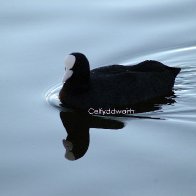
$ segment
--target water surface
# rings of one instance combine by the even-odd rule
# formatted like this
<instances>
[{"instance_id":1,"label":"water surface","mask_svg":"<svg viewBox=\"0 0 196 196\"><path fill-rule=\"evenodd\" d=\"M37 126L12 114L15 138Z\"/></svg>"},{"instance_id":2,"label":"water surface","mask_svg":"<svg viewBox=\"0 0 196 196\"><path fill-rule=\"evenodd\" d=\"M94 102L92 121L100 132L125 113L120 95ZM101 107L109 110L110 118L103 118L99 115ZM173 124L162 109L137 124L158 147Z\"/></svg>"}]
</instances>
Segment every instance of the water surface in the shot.
<instances>
[{"instance_id":1,"label":"water surface","mask_svg":"<svg viewBox=\"0 0 196 196\"><path fill-rule=\"evenodd\" d=\"M1 121L0 130L0 194L4 196L59 195L147 195L177 195L196 195L196 168L195 164L196 114L195 101L196 29L195 21L196 15L196 2L192 0L156 1L152 0L132 2L126 0L119 2L110 0L93 2L88 0L67 2L60 0L54 2L49 0L27 2L22 0L9 0L1 3L0 12L0 41L1 63L0 78L1 95L0 108ZM116 118L111 120L117 120L123 123L124 127L107 127L108 129L98 127L90 128L89 133L90 143L84 156L74 161L70 161L64 158L65 150L62 140L66 138L67 134L61 120L59 110L49 105L45 98L45 94L56 85L60 84L64 70L63 60L65 55L74 51L84 52L89 59L92 68L108 64L117 63L132 64L147 59L155 59L171 66L178 66L182 68L181 74L177 77L174 89L176 97L174 103L161 105L160 110L139 114L138 115L151 118Z\"/></svg>"}]
</instances>

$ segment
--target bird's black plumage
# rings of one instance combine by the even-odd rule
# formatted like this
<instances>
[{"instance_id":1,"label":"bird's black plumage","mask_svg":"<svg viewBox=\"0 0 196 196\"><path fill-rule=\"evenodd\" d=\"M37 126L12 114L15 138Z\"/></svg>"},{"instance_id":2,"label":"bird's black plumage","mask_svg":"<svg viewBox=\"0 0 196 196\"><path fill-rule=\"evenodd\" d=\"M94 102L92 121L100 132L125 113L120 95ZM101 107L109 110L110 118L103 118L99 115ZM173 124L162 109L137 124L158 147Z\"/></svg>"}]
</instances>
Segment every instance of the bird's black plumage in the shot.
<instances>
[{"instance_id":1,"label":"bird's black plumage","mask_svg":"<svg viewBox=\"0 0 196 196\"><path fill-rule=\"evenodd\" d=\"M73 75L64 83L59 95L60 100L65 106L78 109L87 110L90 108L98 109L99 108L107 109L110 108L124 108L128 106L132 107L136 105L153 99L159 97L163 97L171 93L177 75L181 69L179 68L169 67L157 61L149 60L150 61L145 61L135 65L126 66L120 65L114 65L106 66L94 69L90 71L89 68L89 63L87 59L83 54L79 53L72 53L71 55L75 56L75 62L76 62L73 66Z\"/></svg>"}]
</instances>

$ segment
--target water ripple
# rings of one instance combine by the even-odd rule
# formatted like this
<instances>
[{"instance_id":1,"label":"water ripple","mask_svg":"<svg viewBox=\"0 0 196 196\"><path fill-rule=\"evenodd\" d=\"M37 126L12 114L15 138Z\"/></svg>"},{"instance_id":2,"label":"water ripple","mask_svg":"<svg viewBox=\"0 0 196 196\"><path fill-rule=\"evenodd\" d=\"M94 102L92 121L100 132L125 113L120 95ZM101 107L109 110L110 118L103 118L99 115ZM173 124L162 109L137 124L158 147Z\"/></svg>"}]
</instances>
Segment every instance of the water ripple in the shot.
<instances>
[{"instance_id":1,"label":"water ripple","mask_svg":"<svg viewBox=\"0 0 196 196\"><path fill-rule=\"evenodd\" d=\"M196 108L194 103L196 102L196 83L195 79L196 71L196 55L195 57L196 50L196 46L192 46L192 47L172 49L172 50L163 51L156 53L150 54L124 62L124 64L133 64L133 63L148 59L152 59L160 61L170 66L177 66L183 69L182 70L176 79L176 82L174 87L175 97L175 104L162 104L159 110L145 113L141 114L142 115L158 116L158 117L167 119L171 119L186 120L195 121L196 119L195 112L196 114ZM51 89L46 93L46 99L49 104L60 109L61 108L60 103L58 96L58 93L62 85L58 84Z\"/></svg>"}]
</instances>

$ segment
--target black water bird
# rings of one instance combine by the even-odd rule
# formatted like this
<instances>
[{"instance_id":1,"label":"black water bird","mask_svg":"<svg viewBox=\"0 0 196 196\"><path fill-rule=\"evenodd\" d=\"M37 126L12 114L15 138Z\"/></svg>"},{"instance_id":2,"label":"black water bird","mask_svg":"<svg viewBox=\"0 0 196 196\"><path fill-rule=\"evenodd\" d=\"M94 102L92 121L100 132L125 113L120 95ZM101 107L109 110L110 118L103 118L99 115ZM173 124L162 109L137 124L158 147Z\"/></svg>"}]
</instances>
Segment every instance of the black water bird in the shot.
<instances>
[{"instance_id":1,"label":"black water bird","mask_svg":"<svg viewBox=\"0 0 196 196\"><path fill-rule=\"evenodd\" d=\"M72 53L65 58L65 65L66 69L62 88L59 93L59 99L64 106L75 109L86 110L90 108L98 109L119 108L133 107L152 100L172 94L175 79L181 69L167 66L157 61L149 60L144 61L135 65L129 65L125 66L121 65L111 65L97 68L90 71L90 67L89 62L85 55L80 53Z\"/></svg>"}]
</instances>

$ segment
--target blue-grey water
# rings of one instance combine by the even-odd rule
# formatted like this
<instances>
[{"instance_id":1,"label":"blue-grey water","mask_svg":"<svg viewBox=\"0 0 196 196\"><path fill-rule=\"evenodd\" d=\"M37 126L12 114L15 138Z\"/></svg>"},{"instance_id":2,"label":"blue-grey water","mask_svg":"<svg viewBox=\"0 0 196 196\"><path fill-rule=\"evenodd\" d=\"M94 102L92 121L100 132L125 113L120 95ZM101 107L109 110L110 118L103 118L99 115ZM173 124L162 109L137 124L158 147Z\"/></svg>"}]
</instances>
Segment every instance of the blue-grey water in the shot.
<instances>
[{"instance_id":1,"label":"blue-grey water","mask_svg":"<svg viewBox=\"0 0 196 196\"><path fill-rule=\"evenodd\" d=\"M169 1L141 0L134 2L126 0L117 2L113 0L85 1L42 0L42 1L7 0L1 2L0 11L0 87L1 91L0 104L0 196L22 196L45 195L49 196L76 195L99 195L170 196L195 196L196 192L196 77L196 0L177 0ZM160 105L159 110L142 113L137 115L150 118L114 118L125 123L124 128L116 130L90 128L90 142L88 150L84 156L74 162L64 158L65 150L61 141L67 137L67 133L61 121L58 109L48 104L46 97L50 91L60 84L64 73L63 59L65 55L75 51L84 52L89 59L92 68L114 63L132 64L147 59L155 59L171 66L177 66L183 69L178 76L174 87L176 103ZM55 97L51 96L54 102Z\"/></svg>"}]
</instances>

